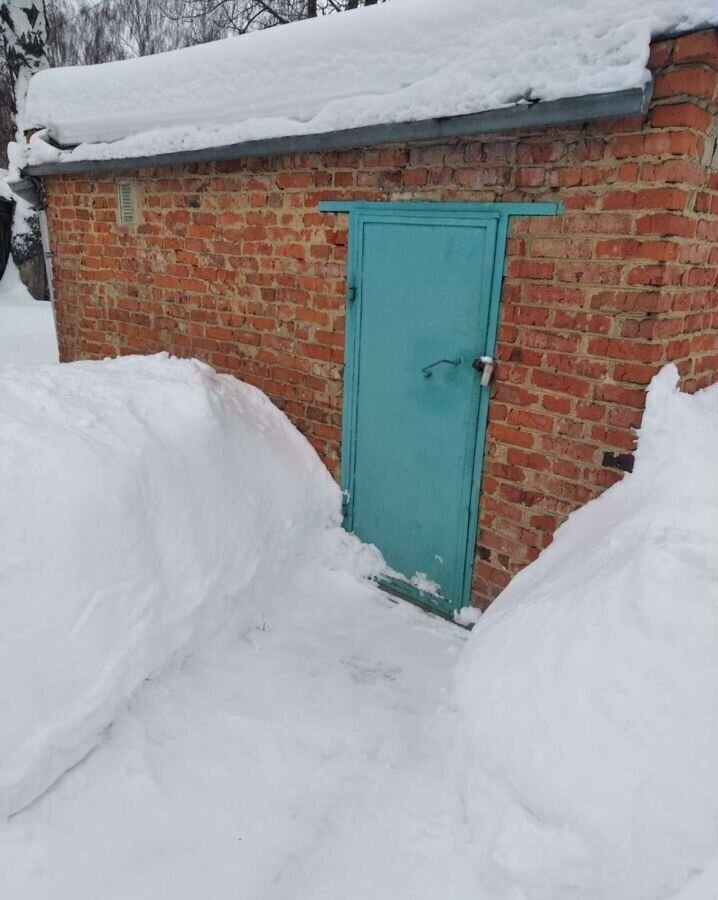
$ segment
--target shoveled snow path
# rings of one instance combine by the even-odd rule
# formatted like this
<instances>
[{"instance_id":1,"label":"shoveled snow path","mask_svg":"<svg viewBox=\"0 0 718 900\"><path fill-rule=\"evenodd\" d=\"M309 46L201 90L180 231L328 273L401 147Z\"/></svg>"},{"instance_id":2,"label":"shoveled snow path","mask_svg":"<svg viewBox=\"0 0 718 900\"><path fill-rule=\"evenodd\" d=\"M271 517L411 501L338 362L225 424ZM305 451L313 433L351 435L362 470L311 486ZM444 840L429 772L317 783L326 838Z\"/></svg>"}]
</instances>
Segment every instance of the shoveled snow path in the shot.
<instances>
[{"instance_id":1,"label":"shoveled snow path","mask_svg":"<svg viewBox=\"0 0 718 900\"><path fill-rule=\"evenodd\" d=\"M94 753L0 831L0 860L5 896L18 900L195 900L199 898L260 900L384 900L480 897L468 859L464 819L451 762L455 717L450 705L449 681L466 633L403 603L396 604L347 575L310 562L296 577L289 596L273 598L257 615L255 627L240 635L226 635L180 666L147 685Z\"/></svg>"}]
</instances>

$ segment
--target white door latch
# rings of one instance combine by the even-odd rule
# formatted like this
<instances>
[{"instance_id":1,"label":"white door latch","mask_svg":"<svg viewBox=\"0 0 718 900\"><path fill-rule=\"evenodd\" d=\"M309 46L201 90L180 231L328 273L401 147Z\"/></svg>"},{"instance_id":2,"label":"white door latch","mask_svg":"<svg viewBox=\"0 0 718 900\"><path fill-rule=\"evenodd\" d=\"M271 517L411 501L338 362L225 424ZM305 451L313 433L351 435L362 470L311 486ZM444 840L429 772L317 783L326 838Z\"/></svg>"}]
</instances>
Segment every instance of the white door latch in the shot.
<instances>
[{"instance_id":1,"label":"white door latch","mask_svg":"<svg viewBox=\"0 0 718 900\"><path fill-rule=\"evenodd\" d=\"M482 356L475 359L472 364L473 367L476 371L481 373L481 385L485 387L489 385L491 382L495 368L495 362L492 356Z\"/></svg>"}]
</instances>

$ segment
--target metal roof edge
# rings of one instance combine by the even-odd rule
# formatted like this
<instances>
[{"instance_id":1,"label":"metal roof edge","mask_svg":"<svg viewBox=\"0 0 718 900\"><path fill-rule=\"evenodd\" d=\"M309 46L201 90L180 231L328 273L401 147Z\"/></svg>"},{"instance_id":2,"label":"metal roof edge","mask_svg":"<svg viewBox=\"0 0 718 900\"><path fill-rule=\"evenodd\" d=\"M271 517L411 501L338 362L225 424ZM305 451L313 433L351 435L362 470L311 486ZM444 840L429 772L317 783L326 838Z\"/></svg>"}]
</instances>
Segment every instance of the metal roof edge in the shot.
<instances>
[{"instance_id":1,"label":"metal roof edge","mask_svg":"<svg viewBox=\"0 0 718 900\"><path fill-rule=\"evenodd\" d=\"M652 81L646 87L531 103L520 103L510 107L467 115L400 123L373 125L337 131L255 140L229 145L145 156L112 159L53 162L25 167L23 174L31 177L63 174L112 172L205 162L276 156L294 153L325 152L340 151L388 144L432 141L571 124L643 114L647 111L652 93Z\"/></svg>"},{"instance_id":2,"label":"metal roof edge","mask_svg":"<svg viewBox=\"0 0 718 900\"><path fill-rule=\"evenodd\" d=\"M33 206L37 204L38 200L38 196L37 185L33 183L28 177L23 177L18 180L13 182L7 182L13 194L25 200Z\"/></svg>"}]
</instances>

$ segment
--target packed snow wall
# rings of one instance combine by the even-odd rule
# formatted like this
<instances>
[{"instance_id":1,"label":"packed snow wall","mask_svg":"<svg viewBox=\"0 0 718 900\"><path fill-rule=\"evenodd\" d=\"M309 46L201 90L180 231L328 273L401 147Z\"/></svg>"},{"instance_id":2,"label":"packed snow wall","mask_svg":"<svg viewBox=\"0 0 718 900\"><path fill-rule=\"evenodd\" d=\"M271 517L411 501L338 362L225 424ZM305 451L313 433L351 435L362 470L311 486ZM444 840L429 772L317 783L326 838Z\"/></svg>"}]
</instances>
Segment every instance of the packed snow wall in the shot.
<instances>
[{"instance_id":1,"label":"packed snow wall","mask_svg":"<svg viewBox=\"0 0 718 900\"><path fill-rule=\"evenodd\" d=\"M340 520L340 491L307 442L261 392L195 361L172 359L164 354L58 366L0 368L0 747L0 817L26 806L95 745L120 708L145 679L185 655L215 631L240 626L255 604L270 597L298 558L310 553L315 543Z\"/></svg>"},{"instance_id":2,"label":"packed snow wall","mask_svg":"<svg viewBox=\"0 0 718 900\"><path fill-rule=\"evenodd\" d=\"M696 900L716 896L715 835L718 830L718 772L715 761L718 716L718 385L688 396L677 391L678 371L670 364L655 377L649 389L633 473L571 516L536 562L520 573L480 620L463 654L456 679L462 717L465 803L473 827L475 861L491 900L663 900L683 891Z\"/></svg>"}]
</instances>

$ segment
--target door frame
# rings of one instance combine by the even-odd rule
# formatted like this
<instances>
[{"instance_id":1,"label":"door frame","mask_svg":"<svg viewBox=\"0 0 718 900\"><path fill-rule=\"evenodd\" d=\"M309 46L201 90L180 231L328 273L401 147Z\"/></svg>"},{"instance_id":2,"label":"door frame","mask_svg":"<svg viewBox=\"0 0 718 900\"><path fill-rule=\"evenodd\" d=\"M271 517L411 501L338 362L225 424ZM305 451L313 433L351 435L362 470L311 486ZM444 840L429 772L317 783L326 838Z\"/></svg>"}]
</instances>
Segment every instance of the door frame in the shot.
<instances>
[{"instance_id":1,"label":"door frame","mask_svg":"<svg viewBox=\"0 0 718 900\"><path fill-rule=\"evenodd\" d=\"M439 226L443 221L460 219L496 223L496 240L484 347L477 346L477 356L494 356L498 329L506 246L511 216L554 216L563 211L560 203L487 203L424 201L373 202L369 201L320 201L319 210L324 213L349 213L346 277L346 318L341 455L341 486L344 498L344 527L351 532L353 525L351 494L355 469L359 342L361 330L362 270L363 229L366 222L385 217L393 220L404 218L409 222L417 217ZM470 481L469 519L460 594L451 613L471 604L471 592L489 405L490 389L480 392L474 455ZM397 591L422 606L446 617L448 612L429 594L412 590Z\"/></svg>"}]
</instances>

